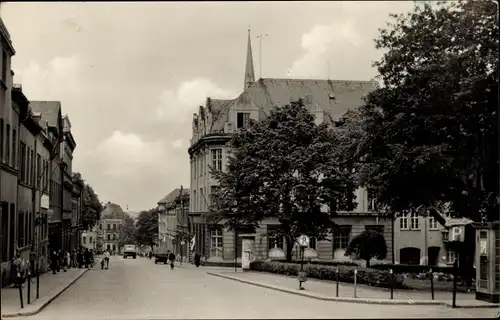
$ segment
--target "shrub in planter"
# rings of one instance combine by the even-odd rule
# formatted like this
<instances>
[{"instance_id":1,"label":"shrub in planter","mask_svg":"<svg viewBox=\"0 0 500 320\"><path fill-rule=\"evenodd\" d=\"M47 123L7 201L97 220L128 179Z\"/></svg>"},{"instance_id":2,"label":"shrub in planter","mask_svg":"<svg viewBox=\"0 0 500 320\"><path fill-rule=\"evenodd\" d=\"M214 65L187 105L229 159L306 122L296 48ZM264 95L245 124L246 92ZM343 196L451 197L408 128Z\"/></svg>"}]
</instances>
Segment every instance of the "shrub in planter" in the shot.
<instances>
[{"instance_id":1,"label":"shrub in planter","mask_svg":"<svg viewBox=\"0 0 500 320\"><path fill-rule=\"evenodd\" d=\"M392 283L393 288L399 289L407 287L403 284L404 278L402 275L395 274L391 276L390 272L383 270L378 270L367 268L362 268L350 266L338 266L339 272L339 282L354 283L354 269L358 270L357 282L360 284L365 284L373 286L390 288ZM250 263L250 270L259 271L293 276L297 276L301 264L293 263L288 263L273 261L254 261ZM309 277L324 280L336 280L336 266L332 266L315 264L305 264L304 269Z\"/></svg>"}]
</instances>

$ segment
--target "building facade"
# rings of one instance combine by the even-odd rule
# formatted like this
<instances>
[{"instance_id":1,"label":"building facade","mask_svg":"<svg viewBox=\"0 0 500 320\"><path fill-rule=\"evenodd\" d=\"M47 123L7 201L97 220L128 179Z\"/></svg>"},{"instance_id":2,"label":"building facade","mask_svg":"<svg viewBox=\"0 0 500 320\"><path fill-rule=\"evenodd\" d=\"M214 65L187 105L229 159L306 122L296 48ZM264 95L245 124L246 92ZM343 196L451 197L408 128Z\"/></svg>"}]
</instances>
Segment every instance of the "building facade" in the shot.
<instances>
[{"instance_id":1,"label":"building facade","mask_svg":"<svg viewBox=\"0 0 500 320\"><path fill-rule=\"evenodd\" d=\"M99 225L99 229L102 233L102 249L108 251L113 254L120 254L120 230L125 221L126 215L120 206L114 203L108 202L104 207L103 212L101 212L101 219Z\"/></svg>"},{"instance_id":2,"label":"building facade","mask_svg":"<svg viewBox=\"0 0 500 320\"><path fill-rule=\"evenodd\" d=\"M193 115L192 136L189 151L191 166L191 188L189 214L193 221L193 228L198 239L196 248L209 260L223 260L234 259L235 246L239 256L241 249L241 239L235 240L235 235L219 226L207 226L203 215L209 211L212 195L217 191L218 183L210 174L210 166L220 170L225 170L230 152L226 144L237 130L247 125L250 119L258 120L264 118L274 106L284 105L302 98L309 111L315 116L316 124L325 123L332 125L347 111L363 104L363 97L377 87L377 83L373 81L344 81L322 80L280 79L261 79L255 81L250 35L248 40L243 92L234 99L219 99L207 98L205 106L200 106L198 113ZM375 211L374 200L370 198L366 188L357 188L356 195L357 206L354 212L344 213L334 219L337 224L346 225L345 230L330 235L327 240L312 244L307 254L311 257L322 259L342 258L346 241L366 228L379 228L385 236L389 251L388 259L392 259L392 222L379 216ZM281 258L286 251L284 239L269 240L266 233L278 222L271 220L263 221L257 232L258 254L260 258ZM241 228L237 233L248 233L248 228ZM338 248L331 244L338 243Z\"/></svg>"},{"instance_id":3,"label":"building facade","mask_svg":"<svg viewBox=\"0 0 500 320\"><path fill-rule=\"evenodd\" d=\"M96 250L97 248L98 238L98 228L100 228L96 225L97 226L90 227L86 230L82 230L81 235L81 247L86 248L90 250Z\"/></svg>"},{"instance_id":4,"label":"building facade","mask_svg":"<svg viewBox=\"0 0 500 320\"><path fill-rule=\"evenodd\" d=\"M189 202L189 189L176 188L158 202L158 241L160 248L172 251L179 257L189 257L190 250L188 249L191 242L191 238L190 234L191 230L188 222Z\"/></svg>"},{"instance_id":5,"label":"building facade","mask_svg":"<svg viewBox=\"0 0 500 320\"><path fill-rule=\"evenodd\" d=\"M16 244L17 193L18 164L12 157L12 148L16 149L17 143L17 129L19 126L19 112L14 109L11 97L13 84L12 80L13 74L11 70L11 59L15 52L9 33L2 19L0 17L0 64L1 68L0 73L0 204L1 226L0 265L1 269L2 283L7 283L10 276L11 261L15 254Z\"/></svg>"},{"instance_id":6,"label":"building facade","mask_svg":"<svg viewBox=\"0 0 500 320\"><path fill-rule=\"evenodd\" d=\"M51 151L51 156L49 166L49 210L47 210L48 216L48 243L50 250L64 249L63 244L63 190L63 172L64 166L62 161L61 146L63 138L63 123L61 102L57 101L31 101L30 105L33 110L39 117L39 122L47 128L48 139L52 142L53 149Z\"/></svg>"}]
</instances>

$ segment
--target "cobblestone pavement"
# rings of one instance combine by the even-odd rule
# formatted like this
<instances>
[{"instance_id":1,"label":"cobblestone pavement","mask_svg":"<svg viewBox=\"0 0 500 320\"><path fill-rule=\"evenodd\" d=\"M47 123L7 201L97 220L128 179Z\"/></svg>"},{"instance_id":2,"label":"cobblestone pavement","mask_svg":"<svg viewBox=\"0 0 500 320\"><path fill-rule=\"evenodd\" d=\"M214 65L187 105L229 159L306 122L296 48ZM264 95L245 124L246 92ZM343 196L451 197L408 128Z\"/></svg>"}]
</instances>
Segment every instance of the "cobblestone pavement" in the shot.
<instances>
[{"instance_id":1,"label":"cobblestone pavement","mask_svg":"<svg viewBox=\"0 0 500 320\"><path fill-rule=\"evenodd\" d=\"M124 259L112 257L109 270L90 270L39 314L25 319L47 320L51 319L78 320L83 319L210 319L303 318L366 318L441 317L445 318L466 317L470 318L483 317L493 317L496 309L454 309L438 306L396 306L343 303L315 300L262 288L208 275L206 271L214 271L218 268L196 268L190 265L177 266L173 271L166 265L155 265L153 260L141 258L135 259Z\"/></svg>"}]
</instances>

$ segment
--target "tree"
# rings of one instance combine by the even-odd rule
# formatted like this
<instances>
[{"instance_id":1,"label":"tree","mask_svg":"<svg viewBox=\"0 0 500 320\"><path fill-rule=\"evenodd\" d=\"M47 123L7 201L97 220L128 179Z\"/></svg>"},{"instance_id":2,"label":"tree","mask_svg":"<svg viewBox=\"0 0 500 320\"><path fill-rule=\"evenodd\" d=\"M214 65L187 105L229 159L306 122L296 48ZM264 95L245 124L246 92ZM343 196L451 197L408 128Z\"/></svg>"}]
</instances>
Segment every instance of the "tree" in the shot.
<instances>
[{"instance_id":1,"label":"tree","mask_svg":"<svg viewBox=\"0 0 500 320\"><path fill-rule=\"evenodd\" d=\"M286 242L286 257L289 262L292 258L292 249L297 237L303 233L322 240L334 225L330 217L338 210L353 208L354 186L349 169L344 166L340 153L336 151L337 137L334 131L325 124L316 125L313 116L300 100L287 105L271 109L268 117L260 121L250 121L250 125L234 135L229 143L231 153L227 172L212 169L212 174L219 183L219 190L214 198L215 213L210 216L217 221L225 221L226 226L233 229L240 224L249 224L257 227L264 218L277 218L280 223L277 229L269 232L269 236L283 236ZM323 209L325 205L330 208L329 212Z\"/></svg>"},{"instance_id":2,"label":"tree","mask_svg":"<svg viewBox=\"0 0 500 320\"><path fill-rule=\"evenodd\" d=\"M72 178L73 183L80 183L83 187L82 197L83 197L82 217L81 218L84 230L95 225L100 218L100 214L103 209L102 205L97 195L91 186L85 183L80 173L74 171Z\"/></svg>"},{"instance_id":3,"label":"tree","mask_svg":"<svg viewBox=\"0 0 500 320\"><path fill-rule=\"evenodd\" d=\"M135 244L136 242L136 231L134 219L132 218L127 214L126 214L123 225L122 224L120 228L119 241L119 246L122 247L126 244Z\"/></svg>"},{"instance_id":4,"label":"tree","mask_svg":"<svg viewBox=\"0 0 500 320\"><path fill-rule=\"evenodd\" d=\"M152 248L156 243L158 235L158 212L156 208L154 208L149 210L140 212L135 225L136 229L136 240L139 245L148 245Z\"/></svg>"},{"instance_id":5,"label":"tree","mask_svg":"<svg viewBox=\"0 0 500 320\"><path fill-rule=\"evenodd\" d=\"M489 220L498 219L498 28L495 4L484 1L460 1L443 3L434 6L417 4L411 13L403 15L390 15L396 21L389 24L375 41L376 47L386 52L380 62L375 63L384 85L367 96L366 103L357 112L346 115L353 123L357 122L362 132L348 129L346 134L357 136L350 147L352 159L360 164L358 175L361 184L372 188L379 202L394 211L422 208L432 208L444 203L450 203L453 215L471 218L477 221L485 218Z\"/></svg>"},{"instance_id":6,"label":"tree","mask_svg":"<svg viewBox=\"0 0 500 320\"><path fill-rule=\"evenodd\" d=\"M379 232L375 230L366 230L360 234L359 234L352 239L347 248L345 252L345 256L350 256L354 254L360 258L366 261L366 267L369 268L370 266L370 261L372 258L376 258L380 260L385 259L387 255L387 246L385 242L384 236Z\"/></svg>"}]
</instances>

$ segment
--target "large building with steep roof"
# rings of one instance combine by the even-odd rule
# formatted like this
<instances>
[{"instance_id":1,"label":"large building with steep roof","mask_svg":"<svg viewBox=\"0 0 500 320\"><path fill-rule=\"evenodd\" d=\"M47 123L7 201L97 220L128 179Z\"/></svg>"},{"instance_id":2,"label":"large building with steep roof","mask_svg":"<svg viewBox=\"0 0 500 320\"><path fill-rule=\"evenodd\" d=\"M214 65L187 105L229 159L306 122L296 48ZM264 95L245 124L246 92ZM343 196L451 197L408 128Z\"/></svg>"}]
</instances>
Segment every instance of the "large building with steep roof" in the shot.
<instances>
[{"instance_id":1,"label":"large building with steep roof","mask_svg":"<svg viewBox=\"0 0 500 320\"><path fill-rule=\"evenodd\" d=\"M233 99L225 99L207 98L205 105L199 107L199 112L193 115L192 128L192 137L188 151L190 156L191 174L191 192L189 212L194 224L193 228L203 235L204 241L197 243L197 249L209 260L225 261L234 259L236 249L238 257L241 253L241 241L235 239L234 232L229 232L220 226L210 227L205 223L204 214L208 212L211 204L211 197L218 187L218 182L210 175L209 164L218 169L225 169L228 162L229 149L225 146L235 132L248 124L249 119L259 120L265 118L272 108L302 99L306 106L315 117L317 123L332 123L340 118L347 110L355 108L361 105L365 96L379 85L374 81L315 80L266 78L255 80L250 36L249 32L248 40L243 92ZM356 212L349 213L349 217L356 215L358 220L339 235L332 235L328 241L321 241L308 251L309 256L324 259L341 257L346 246L347 239L363 231L365 225L377 227L384 223L383 232L388 240L392 232L391 222L377 216L373 211L373 204L366 191L361 188L356 191L357 205ZM263 241L255 241L262 247L258 249L260 258L281 258L286 253L284 239L269 239L265 236ZM265 235L278 221L265 221L256 233ZM249 233L243 227L238 233ZM338 241L330 241L337 236ZM389 251L391 253L391 244L389 240ZM233 245L238 241L238 245Z\"/></svg>"}]
</instances>

